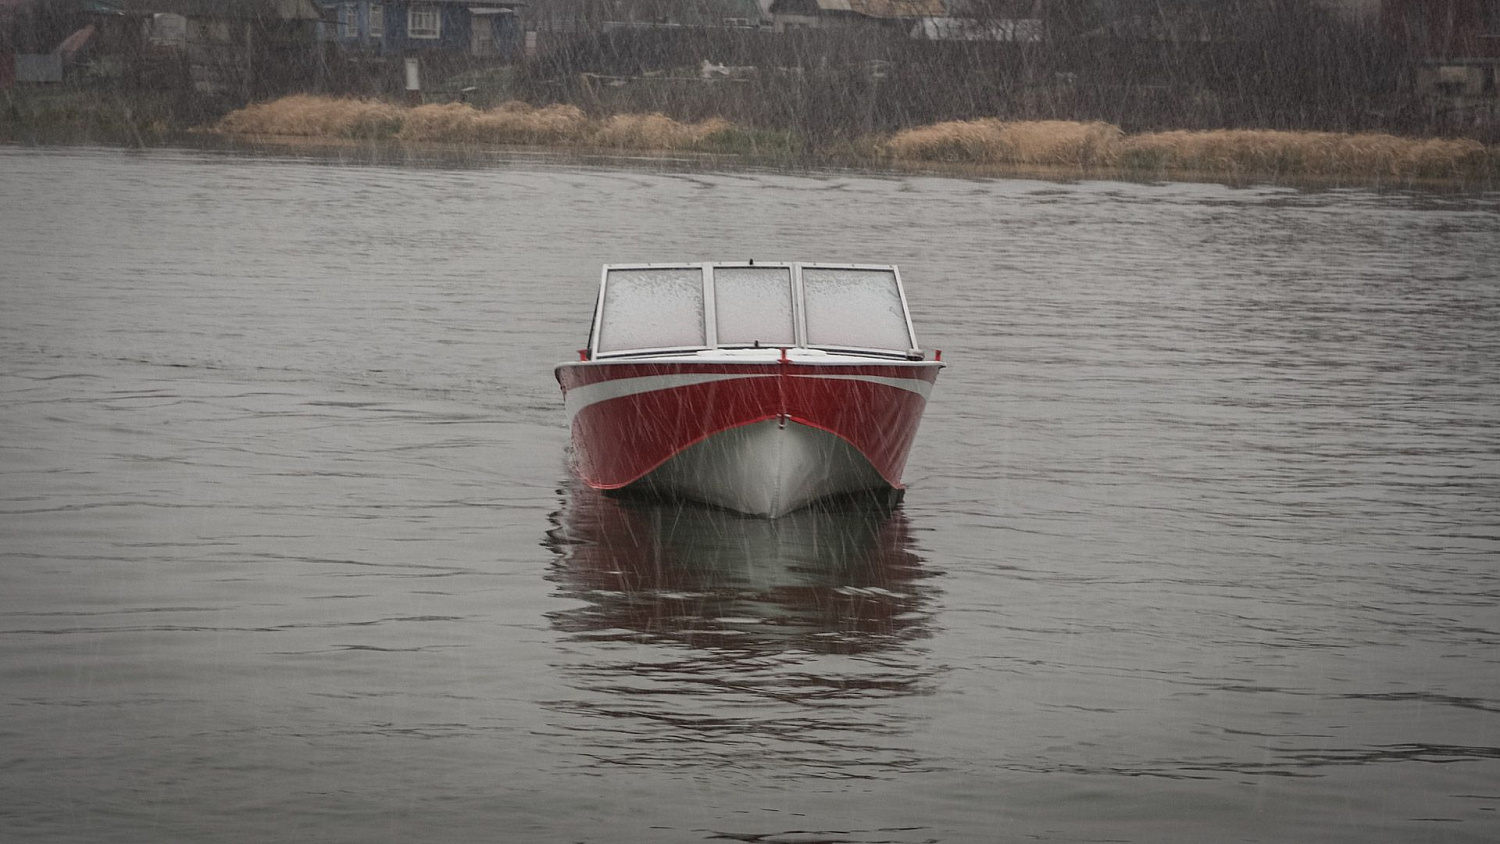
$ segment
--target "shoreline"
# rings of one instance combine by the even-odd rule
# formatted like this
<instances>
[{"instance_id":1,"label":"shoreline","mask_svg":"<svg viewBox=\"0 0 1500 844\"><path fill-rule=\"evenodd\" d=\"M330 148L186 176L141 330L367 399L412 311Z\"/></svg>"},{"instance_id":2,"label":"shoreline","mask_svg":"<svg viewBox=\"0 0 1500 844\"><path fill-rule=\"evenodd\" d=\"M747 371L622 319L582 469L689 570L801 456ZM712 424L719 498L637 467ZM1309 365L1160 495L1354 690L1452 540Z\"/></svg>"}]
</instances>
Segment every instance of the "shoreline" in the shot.
<instances>
[{"instance_id":1,"label":"shoreline","mask_svg":"<svg viewBox=\"0 0 1500 844\"><path fill-rule=\"evenodd\" d=\"M875 175L925 175L955 178L1018 178L1060 182L1087 180L1262 185L1305 188L1416 188L1482 193L1500 189L1500 148L1467 141L1365 134L1230 130L1126 134L1110 124L1063 121L1006 122L994 119L949 122L910 129L890 135L864 135L830 149L814 149L794 132L748 129L717 119L685 124L658 114L589 118L572 106L533 107L517 101L483 112L461 103L410 107L375 101L294 96L237 109L216 120L200 113L192 123L162 104L74 98L80 108L59 116L47 112L45 96L27 105L34 115L22 115L12 98L8 115L0 113L0 143L9 146L96 146L144 149L173 148L335 155L353 154L370 163L436 163L460 165L526 157L591 164L649 164L699 169L730 167L787 171L840 170Z\"/></svg>"},{"instance_id":2,"label":"shoreline","mask_svg":"<svg viewBox=\"0 0 1500 844\"><path fill-rule=\"evenodd\" d=\"M452 143L281 135L222 136L189 131L159 135L149 143L133 143L120 139L60 137L26 140L0 138L0 148L92 148L134 150L174 150L324 157L364 164L466 166L523 159L588 166L641 165L698 171L730 168L787 172L843 172L871 176L920 176L961 179L1017 179L1053 182L1108 181L1141 184L1214 184L1237 188L1260 186L1315 190L1361 188L1375 190L1419 189L1456 193L1487 193L1500 191L1500 178L1408 177L1299 174L1251 171L1234 174L1186 169L1140 169L1116 167L875 160L849 155L802 153L792 156L758 156L728 153L513 144L469 145Z\"/></svg>"},{"instance_id":3,"label":"shoreline","mask_svg":"<svg viewBox=\"0 0 1500 844\"><path fill-rule=\"evenodd\" d=\"M175 143L135 148L173 148L284 155L316 155L373 164L428 164L436 166L461 166L522 159L589 166L644 165L690 170L743 169L788 172L844 172L873 176L924 176L961 179L1025 179L1054 182L1111 181L1141 184L1164 183L1215 184L1239 188L1261 186L1306 189L1419 189L1461 193L1500 192L1500 176L1473 178L1332 174L1292 174L1267 171L1247 171L1235 174L1202 170L1010 163L978 163L874 159L854 154L808 153L780 156L676 150L624 149L596 146L521 144L465 144L448 142L262 134L230 136L196 130L178 135Z\"/></svg>"}]
</instances>

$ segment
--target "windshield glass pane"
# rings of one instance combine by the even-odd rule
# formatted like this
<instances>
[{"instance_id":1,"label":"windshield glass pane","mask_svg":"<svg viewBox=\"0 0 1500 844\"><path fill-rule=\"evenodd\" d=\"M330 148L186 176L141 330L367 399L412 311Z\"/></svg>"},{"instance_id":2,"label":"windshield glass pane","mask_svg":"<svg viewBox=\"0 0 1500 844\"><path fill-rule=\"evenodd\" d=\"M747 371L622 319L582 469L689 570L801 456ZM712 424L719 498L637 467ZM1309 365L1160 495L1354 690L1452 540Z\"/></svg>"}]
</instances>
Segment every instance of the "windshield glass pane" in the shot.
<instances>
[{"instance_id":1,"label":"windshield glass pane","mask_svg":"<svg viewBox=\"0 0 1500 844\"><path fill-rule=\"evenodd\" d=\"M722 268L714 270L716 321L719 345L749 345L759 340L762 346L791 346L794 342L791 278L791 269L783 267L756 267Z\"/></svg>"},{"instance_id":2,"label":"windshield glass pane","mask_svg":"<svg viewBox=\"0 0 1500 844\"><path fill-rule=\"evenodd\" d=\"M894 271L887 270L824 268L804 268L802 273L808 340L810 346L836 346L905 352L913 347Z\"/></svg>"},{"instance_id":3,"label":"windshield glass pane","mask_svg":"<svg viewBox=\"0 0 1500 844\"><path fill-rule=\"evenodd\" d=\"M698 268L614 269L608 272L598 348L601 353L646 349L702 347L706 344L704 318L702 274Z\"/></svg>"}]
</instances>

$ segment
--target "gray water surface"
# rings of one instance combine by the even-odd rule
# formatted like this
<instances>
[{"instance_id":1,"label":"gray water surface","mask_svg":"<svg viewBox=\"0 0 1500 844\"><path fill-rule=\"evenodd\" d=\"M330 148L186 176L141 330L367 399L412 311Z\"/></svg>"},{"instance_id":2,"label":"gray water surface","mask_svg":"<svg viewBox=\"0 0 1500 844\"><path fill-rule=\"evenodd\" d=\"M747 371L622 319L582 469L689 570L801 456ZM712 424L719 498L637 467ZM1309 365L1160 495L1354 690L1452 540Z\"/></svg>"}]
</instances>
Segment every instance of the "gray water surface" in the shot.
<instances>
[{"instance_id":1,"label":"gray water surface","mask_svg":"<svg viewBox=\"0 0 1500 844\"><path fill-rule=\"evenodd\" d=\"M1493 841L1500 837L1500 207L1495 196L1186 185L723 172L511 162L444 168L171 152L0 149L0 841L285 841L898 842L1081 841ZM550 367L584 344L600 263L747 258L900 263L922 343L948 360L909 463L906 505L892 513L846 508L805 512L772 524L711 511L602 498L569 480L565 421Z\"/></svg>"}]
</instances>

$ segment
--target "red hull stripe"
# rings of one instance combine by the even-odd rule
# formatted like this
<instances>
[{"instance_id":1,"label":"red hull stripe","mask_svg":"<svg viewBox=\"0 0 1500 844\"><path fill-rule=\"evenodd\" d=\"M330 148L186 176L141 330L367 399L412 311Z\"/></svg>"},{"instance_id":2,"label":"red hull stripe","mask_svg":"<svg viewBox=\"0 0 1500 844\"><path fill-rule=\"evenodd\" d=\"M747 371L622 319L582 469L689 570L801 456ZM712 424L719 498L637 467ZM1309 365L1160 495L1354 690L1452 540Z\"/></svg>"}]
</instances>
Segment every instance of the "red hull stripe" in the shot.
<instances>
[{"instance_id":1,"label":"red hull stripe","mask_svg":"<svg viewBox=\"0 0 1500 844\"><path fill-rule=\"evenodd\" d=\"M852 444L892 486L900 486L900 477L938 367L850 366L805 366L794 363L746 365L652 364L607 366L614 378L598 379L588 364L559 367L558 373L572 421L575 465L583 479L594 487L616 488L633 483L687 447L723 431L768 419L783 418L825 430Z\"/></svg>"},{"instance_id":2,"label":"red hull stripe","mask_svg":"<svg viewBox=\"0 0 1500 844\"><path fill-rule=\"evenodd\" d=\"M844 380L854 380L883 385L911 391L927 399L930 395L934 382L916 378L895 378L860 374L856 375L844 374L802 374L793 372L790 377L797 378L814 378Z\"/></svg>"}]
</instances>

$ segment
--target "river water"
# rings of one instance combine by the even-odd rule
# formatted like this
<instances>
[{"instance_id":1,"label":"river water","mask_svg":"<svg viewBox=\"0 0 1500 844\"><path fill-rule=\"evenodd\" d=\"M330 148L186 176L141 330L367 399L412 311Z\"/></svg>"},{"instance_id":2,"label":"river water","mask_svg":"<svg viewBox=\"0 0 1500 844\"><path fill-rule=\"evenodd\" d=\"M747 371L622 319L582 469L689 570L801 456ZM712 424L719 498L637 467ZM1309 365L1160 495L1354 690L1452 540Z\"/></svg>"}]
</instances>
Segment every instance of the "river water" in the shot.
<instances>
[{"instance_id":1,"label":"river water","mask_svg":"<svg viewBox=\"0 0 1500 844\"><path fill-rule=\"evenodd\" d=\"M466 164L241 156L212 152L0 149L0 839L33 842L476 842L1496 841L1500 828L1500 196L1427 193L706 170L659 161L585 165L521 158ZM804 512L772 524L694 508L623 502L578 488L566 470L567 432L551 367L583 344L602 262L753 258L900 263L922 343L948 360L908 466L906 504L891 514L849 508Z\"/></svg>"}]
</instances>

